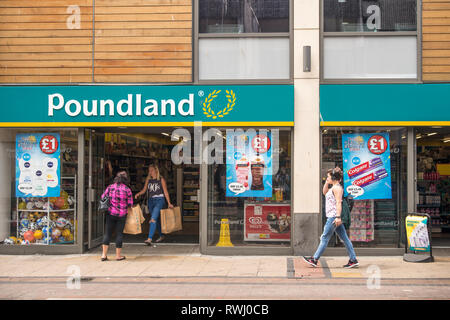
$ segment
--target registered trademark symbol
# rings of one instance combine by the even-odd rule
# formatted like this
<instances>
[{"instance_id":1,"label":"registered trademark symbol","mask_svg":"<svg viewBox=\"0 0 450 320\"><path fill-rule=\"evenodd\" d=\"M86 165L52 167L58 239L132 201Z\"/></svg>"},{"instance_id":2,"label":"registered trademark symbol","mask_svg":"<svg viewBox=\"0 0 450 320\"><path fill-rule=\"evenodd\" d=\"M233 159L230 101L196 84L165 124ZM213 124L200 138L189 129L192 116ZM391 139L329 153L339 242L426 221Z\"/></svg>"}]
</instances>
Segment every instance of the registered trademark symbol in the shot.
<instances>
[{"instance_id":1,"label":"registered trademark symbol","mask_svg":"<svg viewBox=\"0 0 450 320\"><path fill-rule=\"evenodd\" d=\"M205 91L202 90L198 91L198 95L199 97L203 97L204 96L204 92Z\"/></svg>"}]
</instances>

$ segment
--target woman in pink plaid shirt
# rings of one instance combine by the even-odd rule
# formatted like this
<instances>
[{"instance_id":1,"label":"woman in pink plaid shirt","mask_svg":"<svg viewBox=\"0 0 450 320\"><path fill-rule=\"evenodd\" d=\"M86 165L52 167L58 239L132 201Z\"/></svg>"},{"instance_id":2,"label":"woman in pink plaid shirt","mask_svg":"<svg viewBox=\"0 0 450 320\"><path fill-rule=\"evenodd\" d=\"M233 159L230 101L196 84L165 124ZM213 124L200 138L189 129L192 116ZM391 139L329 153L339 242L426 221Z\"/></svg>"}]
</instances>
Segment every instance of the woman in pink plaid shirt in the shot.
<instances>
[{"instance_id":1,"label":"woman in pink plaid shirt","mask_svg":"<svg viewBox=\"0 0 450 320\"><path fill-rule=\"evenodd\" d=\"M123 234L123 230L125 225L128 208L132 206L133 204L132 192L128 186L128 176L125 170L117 173L113 184L109 185L103 194L102 199L106 196L109 196L110 200L110 206L106 218L106 232L103 241L103 253L101 258L102 262L107 260L107 254L113 230L115 230L116 236L116 260L120 261L125 259L125 256L121 256Z\"/></svg>"}]
</instances>

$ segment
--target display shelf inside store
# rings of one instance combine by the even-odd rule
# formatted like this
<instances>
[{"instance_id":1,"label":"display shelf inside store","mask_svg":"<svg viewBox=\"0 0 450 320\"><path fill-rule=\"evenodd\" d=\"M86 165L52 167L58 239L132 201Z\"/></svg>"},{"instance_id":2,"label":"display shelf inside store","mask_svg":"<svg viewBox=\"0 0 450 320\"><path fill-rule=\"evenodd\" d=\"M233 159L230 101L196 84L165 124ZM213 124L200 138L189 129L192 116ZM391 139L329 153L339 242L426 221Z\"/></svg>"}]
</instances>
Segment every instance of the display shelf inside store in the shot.
<instances>
[{"instance_id":1,"label":"display shelf inside store","mask_svg":"<svg viewBox=\"0 0 450 320\"><path fill-rule=\"evenodd\" d=\"M423 142L422 146L418 146L417 153L417 189L419 196L417 207L418 212L427 213L431 216L433 238L439 238L446 235L450 231L448 211L450 202L449 191L449 176L443 175L438 169L438 165L448 163L450 159L447 151L447 156L443 156L445 148L441 145L428 145Z\"/></svg>"},{"instance_id":2,"label":"display shelf inside store","mask_svg":"<svg viewBox=\"0 0 450 320\"><path fill-rule=\"evenodd\" d=\"M374 200L362 200L360 201L355 201L354 205L351 212L351 223L349 232L351 241L360 242L370 242L374 240Z\"/></svg>"},{"instance_id":3,"label":"display shelf inside store","mask_svg":"<svg viewBox=\"0 0 450 320\"><path fill-rule=\"evenodd\" d=\"M182 194L182 218L184 222L199 222L199 179L200 171L199 165L183 165L182 184L183 189Z\"/></svg>"},{"instance_id":4,"label":"display shelf inside store","mask_svg":"<svg viewBox=\"0 0 450 320\"><path fill-rule=\"evenodd\" d=\"M417 207L420 208L440 208L441 205L439 204L417 204Z\"/></svg>"}]
</instances>

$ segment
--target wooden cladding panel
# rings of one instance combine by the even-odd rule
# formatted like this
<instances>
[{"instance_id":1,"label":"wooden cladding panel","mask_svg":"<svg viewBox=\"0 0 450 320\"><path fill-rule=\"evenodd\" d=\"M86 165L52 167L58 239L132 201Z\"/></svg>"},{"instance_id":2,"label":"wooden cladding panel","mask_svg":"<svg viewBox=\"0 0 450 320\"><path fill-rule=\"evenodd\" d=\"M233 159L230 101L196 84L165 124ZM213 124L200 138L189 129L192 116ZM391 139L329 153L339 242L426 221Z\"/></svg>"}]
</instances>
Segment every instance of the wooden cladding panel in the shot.
<instances>
[{"instance_id":1,"label":"wooden cladding panel","mask_svg":"<svg viewBox=\"0 0 450 320\"><path fill-rule=\"evenodd\" d=\"M0 0L0 83L65 83L88 82L192 82L192 0L96 0L94 17L93 0L79 0L75 1L63 0ZM74 30L68 26L76 21L69 18L75 13L68 8L73 5L79 6L80 12L80 24Z\"/></svg>"},{"instance_id":2,"label":"wooden cladding panel","mask_svg":"<svg viewBox=\"0 0 450 320\"><path fill-rule=\"evenodd\" d=\"M94 82L142 82L161 83L192 82L192 0L156 0L152 1L138 0L96 0L95 19Z\"/></svg>"},{"instance_id":3,"label":"wooden cladding panel","mask_svg":"<svg viewBox=\"0 0 450 320\"><path fill-rule=\"evenodd\" d=\"M92 19L93 11L92 0L79 0L75 1L65 0L43 0L39 1L19 0L0 0L0 83L83 83L92 81L92 49L93 24ZM70 7L74 5L79 7Z\"/></svg>"},{"instance_id":4,"label":"wooden cladding panel","mask_svg":"<svg viewBox=\"0 0 450 320\"><path fill-rule=\"evenodd\" d=\"M436 82L450 82L450 0L423 0L422 25L423 42L422 45L422 63L423 81Z\"/></svg>"}]
</instances>

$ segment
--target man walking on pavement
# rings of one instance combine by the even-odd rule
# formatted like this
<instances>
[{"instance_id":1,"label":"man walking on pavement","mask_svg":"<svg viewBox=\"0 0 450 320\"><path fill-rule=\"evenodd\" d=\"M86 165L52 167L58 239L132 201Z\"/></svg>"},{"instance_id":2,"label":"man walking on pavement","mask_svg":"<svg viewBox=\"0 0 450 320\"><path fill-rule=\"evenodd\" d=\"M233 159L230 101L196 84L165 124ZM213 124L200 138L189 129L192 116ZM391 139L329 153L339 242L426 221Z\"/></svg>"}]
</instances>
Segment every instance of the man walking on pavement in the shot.
<instances>
[{"instance_id":1,"label":"man walking on pavement","mask_svg":"<svg viewBox=\"0 0 450 320\"><path fill-rule=\"evenodd\" d=\"M359 263L357 259L351 242L347 235L346 231L341 219L342 208L343 190L342 186L340 184L343 174L340 168L336 167L335 169L329 170L328 169L326 182L323 187L323 193L326 199L326 214L327 220L324 227L323 233L320 239L320 243L313 257L302 257L306 262L314 267L317 267L318 261L327 246L330 239L334 232L336 232L344 243L350 259L348 263L342 267L347 268L351 268L359 266ZM333 185L330 190L329 185Z\"/></svg>"}]
</instances>

